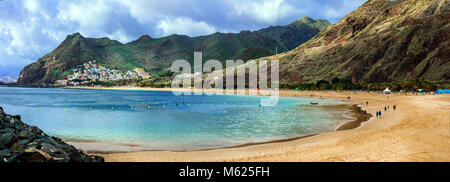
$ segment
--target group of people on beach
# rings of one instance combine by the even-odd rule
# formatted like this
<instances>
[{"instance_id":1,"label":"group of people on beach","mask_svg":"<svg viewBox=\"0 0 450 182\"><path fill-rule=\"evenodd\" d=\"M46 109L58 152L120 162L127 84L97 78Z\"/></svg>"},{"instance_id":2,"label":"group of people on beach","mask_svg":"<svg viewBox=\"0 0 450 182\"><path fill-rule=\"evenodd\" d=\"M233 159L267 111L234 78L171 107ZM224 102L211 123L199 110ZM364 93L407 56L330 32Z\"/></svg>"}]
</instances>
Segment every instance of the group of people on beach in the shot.
<instances>
[{"instance_id":1,"label":"group of people on beach","mask_svg":"<svg viewBox=\"0 0 450 182\"><path fill-rule=\"evenodd\" d=\"M379 109L376 113L376 117L379 118L377 117L381 117L382 113L381 109L380 111ZM388 106L385 106L384 109L385 112L388 112L390 109L391 108L389 104ZM392 108L394 112L397 108L397 105L393 105ZM367 113L368 112L364 110L365 116ZM370 104L368 103L370 102L366 101L366 105ZM348 100L350 97L347 97Z\"/></svg>"},{"instance_id":2,"label":"group of people on beach","mask_svg":"<svg viewBox=\"0 0 450 182\"><path fill-rule=\"evenodd\" d=\"M384 107L385 112L390 110L390 106L389 105L387 106ZM396 105L393 105L393 109L395 112L396 108Z\"/></svg>"},{"instance_id":3,"label":"group of people on beach","mask_svg":"<svg viewBox=\"0 0 450 182\"><path fill-rule=\"evenodd\" d=\"M376 113L377 119L379 116L380 118L382 114L381 110L378 110ZM384 107L384 111L387 112L390 110L390 106L389 105ZM395 111L397 108L397 106L395 105L392 106L393 111Z\"/></svg>"}]
</instances>

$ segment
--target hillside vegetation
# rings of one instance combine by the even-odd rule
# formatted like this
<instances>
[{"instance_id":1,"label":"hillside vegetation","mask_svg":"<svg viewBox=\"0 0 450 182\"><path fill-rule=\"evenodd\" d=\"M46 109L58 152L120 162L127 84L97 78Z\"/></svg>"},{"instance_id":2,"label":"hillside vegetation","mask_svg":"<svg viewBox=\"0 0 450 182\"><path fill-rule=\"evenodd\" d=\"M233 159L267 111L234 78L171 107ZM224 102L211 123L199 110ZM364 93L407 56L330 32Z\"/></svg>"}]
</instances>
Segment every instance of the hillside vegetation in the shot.
<instances>
[{"instance_id":1,"label":"hillside vegetation","mask_svg":"<svg viewBox=\"0 0 450 182\"><path fill-rule=\"evenodd\" d=\"M280 52L284 52L292 49L300 45L313 37L326 28L330 23L325 20L314 20L308 17L304 17L286 26L273 26L257 31L242 31L239 33L215 33L207 36L191 37L180 35L175 35L159 38L153 38L147 35L143 35L137 40L124 44L108 38L86 38L78 33L72 35L68 35L64 41L54 50L23 69L18 80L19 84L29 84L52 83L57 80L65 77L71 73L71 69L88 61L95 60L101 65L122 71L130 70L137 67L143 68L152 74L156 75L168 68L175 60L182 59L193 62L193 56L195 51L202 51L204 63L210 59L216 59L224 62L228 59L253 59L275 54L276 49Z\"/></svg>"}]
</instances>

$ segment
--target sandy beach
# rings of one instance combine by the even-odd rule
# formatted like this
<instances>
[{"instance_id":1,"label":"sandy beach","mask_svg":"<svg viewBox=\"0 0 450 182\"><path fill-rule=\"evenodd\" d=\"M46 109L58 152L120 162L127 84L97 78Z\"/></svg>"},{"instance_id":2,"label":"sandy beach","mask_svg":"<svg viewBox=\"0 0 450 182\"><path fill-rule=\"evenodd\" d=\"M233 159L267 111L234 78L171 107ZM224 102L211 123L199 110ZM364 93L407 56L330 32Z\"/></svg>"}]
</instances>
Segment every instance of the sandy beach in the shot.
<instances>
[{"instance_id":1,"label":"sandy beach","mask_svg":"<svg viewBox=\"0 0 450 182\"><path fill-rule=\"evenodd\" d=\"M324 92L292 91L282 90L279 95L286 96L310 96L326 98L346 99L349 95L352 102L357 102L362 109L373 115L369 121L363 122L361 126L353 129L336 131L290 140L273 142L255 145L246 145L238 147L199 151L185 151L181 152L171 151L144 151L134 150L128 146L113 145L115 152L110 153L90 151L91 154L101 155L107 161L113 162L120 161L139 161L143 162L152 161L288 161L292 162L303 161L436 161L450 161L450 95L411 95L395 94L387 95L374 93L360 92L356 93L352 92ZM170 88L161 89L126 87L117 87L115 88L85 88L89 89L110 89L151 90L170 91ZM88 151L93 144L84 142L70 142L76 147ZM389 106L397 105L397 110L384 112L384 106ZM382 117L378 118L374 115L378 110L382 110Z\"/></svg>"}]
</instances>

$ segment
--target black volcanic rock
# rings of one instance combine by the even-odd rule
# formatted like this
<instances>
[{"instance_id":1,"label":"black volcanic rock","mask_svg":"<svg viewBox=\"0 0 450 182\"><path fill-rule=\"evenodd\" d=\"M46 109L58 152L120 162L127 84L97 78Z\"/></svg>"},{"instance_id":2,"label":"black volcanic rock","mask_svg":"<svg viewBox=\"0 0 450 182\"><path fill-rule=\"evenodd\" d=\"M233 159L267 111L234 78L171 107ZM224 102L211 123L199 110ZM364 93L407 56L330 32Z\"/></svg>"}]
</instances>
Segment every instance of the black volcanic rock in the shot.
<instances>
[{"instance_id":1,"label":"black volcanic rock","mask_svg":"<svg viewBox=\"0 0 450 182\"><path fill-rule=\"evenodd\" d=\"M46 135L42 130L35 126L30 126L20 121L21 117L17 115L15 116L8 115L4 113L2 108L0 106L0 162L103 162L104 158L97 156L90 156L85 154L81 151L57 138Z\"/></svg>"}]
</instances>

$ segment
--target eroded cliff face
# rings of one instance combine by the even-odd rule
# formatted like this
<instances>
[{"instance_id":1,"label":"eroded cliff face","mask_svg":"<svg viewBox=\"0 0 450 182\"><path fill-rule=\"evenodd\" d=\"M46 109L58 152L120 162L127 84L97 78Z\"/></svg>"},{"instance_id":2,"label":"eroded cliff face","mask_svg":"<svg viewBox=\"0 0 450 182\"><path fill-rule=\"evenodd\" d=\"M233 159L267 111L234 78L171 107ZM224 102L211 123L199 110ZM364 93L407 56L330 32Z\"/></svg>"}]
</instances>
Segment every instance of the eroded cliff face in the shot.
<instances>
[{"instance_id":1,"label":"eroded cliff face","mask_svg":"<svg viewBox=\"0 0 450 182\"><path fill-rule=\"evenodd\" d=\"M270 60L276 59L280 60L280 77L281 83L301 82L309 82L323 79L330 80L335 77L348 78L355 82L364 81L373 83L399 81L416 78L424 80L439 81L450 80L450 48L449 44L450 24L450 0L400 0L396 1L384 0L369 0L357 9L341 19L338 23L332 25L304 44L289 52L264 58Z\"/></svg>"}]
</instances>

